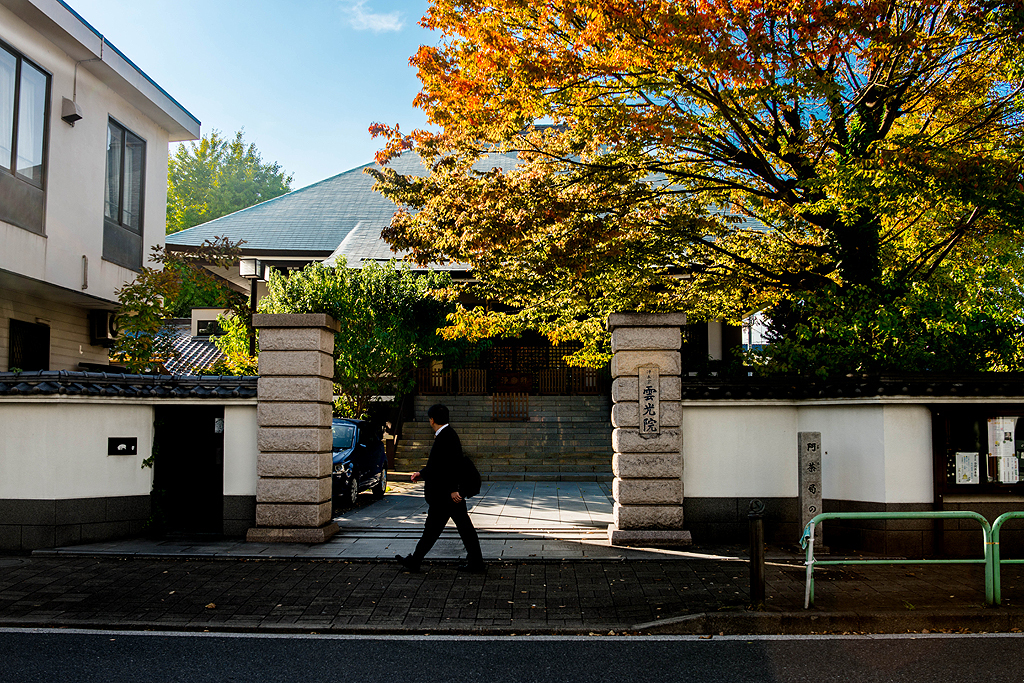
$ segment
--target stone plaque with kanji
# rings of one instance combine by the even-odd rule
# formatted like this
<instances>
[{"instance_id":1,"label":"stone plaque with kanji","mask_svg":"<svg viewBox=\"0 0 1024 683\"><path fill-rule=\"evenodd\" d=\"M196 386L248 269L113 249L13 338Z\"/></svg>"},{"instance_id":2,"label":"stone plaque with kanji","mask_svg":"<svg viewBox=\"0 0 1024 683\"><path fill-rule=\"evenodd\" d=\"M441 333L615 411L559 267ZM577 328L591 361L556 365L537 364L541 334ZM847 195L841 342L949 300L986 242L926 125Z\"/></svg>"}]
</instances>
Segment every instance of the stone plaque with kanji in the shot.
<instances>
[{"instance_id":1,"label":"stone plaque with kanji","mask_svg":"<svg viewBox=\"0 0 1024 683\"><path fill-rule=\"evenodd\" d=\"M660 398L659 365L646 365L639 367L639 430L640 436L655 436L660 434Z\"/></svg>"}]
</instances>

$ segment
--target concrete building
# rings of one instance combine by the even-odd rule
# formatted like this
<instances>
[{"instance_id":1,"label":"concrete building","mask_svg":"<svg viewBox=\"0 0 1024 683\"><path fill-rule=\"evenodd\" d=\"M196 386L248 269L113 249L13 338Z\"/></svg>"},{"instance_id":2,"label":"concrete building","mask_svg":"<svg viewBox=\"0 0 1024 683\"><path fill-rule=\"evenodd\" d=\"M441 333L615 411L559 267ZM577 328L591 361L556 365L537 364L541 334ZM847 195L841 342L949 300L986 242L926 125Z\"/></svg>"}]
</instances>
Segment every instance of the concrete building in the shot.
<instances>
[{"instance_id":1,"label":"concrete building","mask_svg":"<svg viewBox=\"0 0 1024 683\"><path fill-rule=\"evenodd\" d=\"M75 370L107 365L117 290L143 267L152 247L164 244L168 142L198 139L201 123L62 0L0 0L0 370Z\"/></svg>"}]
</instances>

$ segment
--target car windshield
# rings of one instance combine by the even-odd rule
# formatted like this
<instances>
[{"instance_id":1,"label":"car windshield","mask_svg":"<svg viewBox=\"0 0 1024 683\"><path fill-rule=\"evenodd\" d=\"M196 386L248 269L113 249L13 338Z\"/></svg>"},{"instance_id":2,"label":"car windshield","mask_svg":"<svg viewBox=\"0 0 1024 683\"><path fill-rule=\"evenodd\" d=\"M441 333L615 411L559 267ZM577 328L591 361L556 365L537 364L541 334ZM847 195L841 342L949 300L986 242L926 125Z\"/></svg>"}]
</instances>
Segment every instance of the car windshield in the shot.
<instances>
[{"instance_id":1,"label":"car windshield","mask_svg":"<svg viewBox=\"0 0 1024 683\"><path fill-rule=\"evenodd\" d=\"M333 442L333 449L344 449L351 448L353 444L355 429L354 425L348 424L332 424Z\"/></svg>"}]
</instances>

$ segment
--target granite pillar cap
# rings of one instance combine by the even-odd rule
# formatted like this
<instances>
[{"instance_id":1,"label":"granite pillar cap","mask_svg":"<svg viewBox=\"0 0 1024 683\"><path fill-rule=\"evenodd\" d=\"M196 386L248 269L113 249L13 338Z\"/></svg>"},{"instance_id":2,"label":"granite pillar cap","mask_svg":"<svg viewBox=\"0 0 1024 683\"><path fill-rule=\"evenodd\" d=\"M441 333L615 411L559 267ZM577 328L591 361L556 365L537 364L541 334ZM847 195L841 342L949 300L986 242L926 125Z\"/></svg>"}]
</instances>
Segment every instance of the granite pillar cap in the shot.
<instances>
[{"instance_id":1,"label":"granite pillar cap","mask_svg":"<svg viewBox=\"0 0 1024 683\"><path fill-rule=\"evenodd\" d=\"M687 324L687 318L685 313L678 311L667 313L646 313L624 312L610 313L607 322L607 330L612 331L619 327L679 327Z\"/></svg>"},{"instance_id":2,"label":"granite pillar cap","mask_svg":"<svg viewBox=\"0 0 1024 683\"><path fill-rule=\"evenodd\" d=\"M253 314L253 326L257 328L323 328L336 332L340 332L340 323L331 316L326 314Z\"/></svg>"}]
</instances>

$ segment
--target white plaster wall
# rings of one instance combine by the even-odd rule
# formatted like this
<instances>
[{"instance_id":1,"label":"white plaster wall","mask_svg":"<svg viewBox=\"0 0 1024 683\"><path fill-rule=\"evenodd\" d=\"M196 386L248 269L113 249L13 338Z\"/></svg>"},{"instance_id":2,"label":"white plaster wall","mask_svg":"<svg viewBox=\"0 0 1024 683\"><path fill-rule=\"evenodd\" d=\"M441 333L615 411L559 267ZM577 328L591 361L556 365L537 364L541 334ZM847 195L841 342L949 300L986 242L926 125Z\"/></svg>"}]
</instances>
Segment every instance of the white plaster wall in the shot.
<instances>
[{"instance_id":1,"label":"white plaster wall","mask_svg":"<svg viewBox=\"0 0 1024 683\"><path fill-rule=\"evenodd\" d=\"M884 414L885 444L886 459L885 464L886 502L895 503L934 502L934 484L931 412L927 407L918 405L886 405Z\"/></svg>"},{"instance_id":2,"label":"white plaster wall","mask_svg":"<svg viewBox=\"0 0 1024 683\"><path fill-rule=\"evenodd\" d=\"M257 412L256 405L250 406L225 406L224 413L225 426L224 441L224 495L255 495L257 484Z\"/></svg>"},{"instance_id":3,"label":"white plaster wall","mask_svg":"<svg viewBox=\"0 0 1024 683\"><path fill-rule=\"evenodd\" d=\"M799 431L816 431L822 434L822 490L824 499L885 502L884 408L880 405L862 406L809 406L800 408ZM791 447L791 466L795 473L797 466L797 442L795 437Z\"/></svg>"},{"instance_id":4,"label":"white plaster wall","mask_svg":"<svg viewBox=\"0 0 1024 683\"><path fill-rule=\"evenodd\" d=\"M684 497L793 497L797 495L796 440L798 409L790 406L734 407L720 405L716 406L683 406Z\"/></svg>"},{"instance_id":5,"label":"white plaster wall","mask_svg":"<svg viewBox=\"0 0 1024 683\"><path fill-rule=\"evenodd\" d=\"M114 290L136 277L133 271L102 260L103 208L107 117L113 118L146 141L145 189L143 227L143 258L148 259L151 246L164 244L168 133L94 76L85 65L78 68L77 99L84 116L73 128L60 119L62 97L72 98L75 61L6 8L0 5L0 38L51 74L50 107L46 170L45 238L0 221L0 268L22 275L115 302ZM88 256L88 289L82 290L82 255Z\"/></svg>"},{"instance_id":6,"label":"white plaster wall","mask_svg":"<svg viewBox=\"0 0 1024 683\"><path fill-rule=\"evenodd\" d=\"M933 501L933 482L931 442L931 414L927 407L919 405L879 405L801 407L800 431L821 431L823 447L823 496L829 499L887 503L924 503Z\"/></svg>"},{"instance_id":7,"label":"white plaster wall","mask_svg":"<svg viewBox=\"0 0 1024 683\"><path fill-rule=\"evenodd\" d=\"M931 414L926 406L909 404L833 405L740 405L716 404L684 404L683 414L684 495L690 497L795 497L797 493L797 432L814 430L822 434L823 495L827 499L887 503L925 503L933 501Z\"/></svg>"},{"instance_id":8,"label":"white plaster wall","mask_svg":"<svg viewBox=\"0 0 1024 683\"><path fill-rule=\"evenodd\" d=\"M47 403L0 403L0 499L60 499L117 496L148 495L151 491L153 470L141 467L142 461L151 454L153 439L153 408L149 405L84 404L55 400ZM137 437L139 452L133 456L107 456L107 437Z\"/></svg>"}]
</instances>

